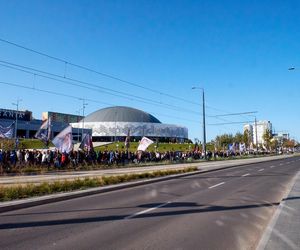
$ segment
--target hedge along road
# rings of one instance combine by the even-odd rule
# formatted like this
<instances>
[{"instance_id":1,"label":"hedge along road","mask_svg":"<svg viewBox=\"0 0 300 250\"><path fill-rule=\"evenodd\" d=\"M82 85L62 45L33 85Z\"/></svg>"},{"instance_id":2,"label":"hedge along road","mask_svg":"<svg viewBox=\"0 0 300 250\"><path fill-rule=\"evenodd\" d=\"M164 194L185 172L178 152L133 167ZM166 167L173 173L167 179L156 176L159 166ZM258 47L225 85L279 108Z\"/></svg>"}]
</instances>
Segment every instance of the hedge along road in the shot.
<instances>
[{"instance_id":1,"label":"hedge along road","mask_svg":"<svg viewBox=\"0 0 300 250\"><path fill-rule=\"evenodd\" d=\"M0 185L5 186L16 185L33 184L37 184L45 182L50 182L68 180L73 180L79 178L90 178L104 176L108 176L125 174L138 173L142 173L155 171L162 170L181 169L189 167L197 167L200 172L210 171L216 169L237 166L242 164L248 164L262 162L271 160L282 159L294 156L292 155L281 155L279 156L274 156L262 157L247 159L228 160L220 161L215 161L192 163L161 165L142 167L139 166L131 168L102 169L100 170L78 171L70 172L57 172L45 174L37 175L5 176L0 176Z\"/></svg>"}]
</instances>

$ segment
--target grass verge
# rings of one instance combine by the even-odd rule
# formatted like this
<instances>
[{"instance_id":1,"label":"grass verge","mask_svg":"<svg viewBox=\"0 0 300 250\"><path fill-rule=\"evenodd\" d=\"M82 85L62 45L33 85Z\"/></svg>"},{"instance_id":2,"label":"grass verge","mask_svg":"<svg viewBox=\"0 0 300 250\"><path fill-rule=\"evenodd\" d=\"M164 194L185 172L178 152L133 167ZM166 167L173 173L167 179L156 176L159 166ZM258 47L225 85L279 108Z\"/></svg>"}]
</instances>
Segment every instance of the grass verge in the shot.
<instances>
[{"instance_id":1,"label":"grass verge","mask_svg":"<svg viewBox=\"0 0 300 250\"><path fill-rule=\"evenodd\" d=\"M129 174L114 176L105 176L94 178L88 178L80 179L80 178L73 180L58 181L50 183L46 182L38 185L29 184L21 186L5 187L0 187L0 202L7 201L45 195L62 192L67 192L76 190L80 190L94 187L98 187L115 184L127 182L134 180L142 179L146 179L165 176L170 175L190 172L198 170L195 166L187 168L176 170L169 170L157 171L135 174Z\"/></svg>"}]
</instances>

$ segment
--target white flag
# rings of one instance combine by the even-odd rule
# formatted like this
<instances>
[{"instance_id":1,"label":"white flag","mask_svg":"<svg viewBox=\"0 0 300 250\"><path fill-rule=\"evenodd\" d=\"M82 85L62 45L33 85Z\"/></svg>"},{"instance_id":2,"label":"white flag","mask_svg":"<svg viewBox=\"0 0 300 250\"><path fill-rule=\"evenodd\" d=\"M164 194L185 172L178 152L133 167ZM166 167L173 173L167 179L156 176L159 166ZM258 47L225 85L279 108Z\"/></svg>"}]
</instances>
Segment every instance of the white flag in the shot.
<instances>
[{"instance_id":1,"label":"white flag","mask_svg":"<svg viewBox=\"0 0 300 250\"><path fill-rule=\"evenodd\" d=\"M72 138L72 128L73 127L69 126L62 131L54 138L52 142L59 151L63 153L65 152L68 153L73 149Z\"/></svg>"},{"instance_id":2,"label":"white flag","mask_svg":"<svg viewBox=\"0 0 300 250\"><path fill-rule=\"evenodd\" d=\"M139 150L144 151L148 148L148 146L152 144L153 143L154 143L153 141L146 137L143 137L141 140L137 149L139 152Z\"/></svg>"},{"instance_id":3,"label":"white flag","mask_svg":"<svg viewBox=\"0 0 300 250\"><path fill-rule=\"evenodd\" d=\"M240 143L239 146L239 150L240 152L244 152L246 148L246 147L245 143Z\"/></svg>"}]
</instances>

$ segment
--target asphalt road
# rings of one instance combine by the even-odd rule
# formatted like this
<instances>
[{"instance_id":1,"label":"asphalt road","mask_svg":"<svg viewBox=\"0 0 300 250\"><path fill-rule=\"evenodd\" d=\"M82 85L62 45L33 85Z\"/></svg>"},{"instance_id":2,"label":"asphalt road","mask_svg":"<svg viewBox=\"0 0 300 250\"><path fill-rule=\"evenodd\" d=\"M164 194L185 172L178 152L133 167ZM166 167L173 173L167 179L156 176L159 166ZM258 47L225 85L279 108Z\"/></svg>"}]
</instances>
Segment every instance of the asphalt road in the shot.
<instances>
[{"instance_id":1,"label":"asphalt road","mask_svg":"<svg viewBox=\"0 0 300 250\"><path fill-rule=\"evenodd\" d=\"M131 188L33 207L0 214L0 249L173 249L255 249L265 228L270 220L276 208L288 189L293 178L300 169L300 156L286 159L254 164L194 175L157 183Z\"/></svg>"}]
</instances>

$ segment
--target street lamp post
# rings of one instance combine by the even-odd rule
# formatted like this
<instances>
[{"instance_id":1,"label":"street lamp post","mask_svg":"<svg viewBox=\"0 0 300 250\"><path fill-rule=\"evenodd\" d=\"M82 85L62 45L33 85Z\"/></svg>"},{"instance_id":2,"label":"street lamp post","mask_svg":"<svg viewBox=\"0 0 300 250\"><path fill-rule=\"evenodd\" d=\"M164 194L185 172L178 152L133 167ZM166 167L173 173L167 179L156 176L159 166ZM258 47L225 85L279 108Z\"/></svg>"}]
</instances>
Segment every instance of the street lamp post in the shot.
<instances>
[{"instance_id":1,"label":"street lamp post","mask_svg":"<svg viewBox=\"0 0 300 250\"><path fill-rule=\"evenodd\" d=\"M258 153L258 141L257 126L257 120L255 115L255 130L256 144L256 153Z\"/></svg>"},{"instance_id":2,"label":"street lamp post","mask_svg":"<svg viewBox=\"0 0 300 250\"><path fill-rule=\"evenodd\" d=\"M14 136L16 140L17 138L17 133L18 119L19 104L20 100L21 102L22 100L18 98L16 103L13 103L11 104L17 107L16 117L15 124L15 136Z\"/></svg>"},{"instance_id":3,"label":"street lamp post","mask_svg":"<svg viewBox=\"0 0 300 250\"><path fill-rule=\"evenodd\" d=\"M78 115L77 121L78 125L77 136L77 143L79 143L80 142L79 137L80 131L80 127L79 122L80 122L79 118L81 114L81 109L80 109L77 111L76 112Z\"/></svg>"},{"instance_id":4,"label":"street lamp post","mask_svg":"<svg viewBox=\"0 0 300 250\"><path fill-rule=\"evenodd\" d=\"M204 158L205 160L207 159L206 154L206 131L205 114L205 97L204 88L196 87L192 87L192 89L201 89L202 91L202 111L203 117L202 115L203 121L203 144L202 146L204 154Z\"/></svg>"},{"instance_id":5,"label":"street lamp post","mask_svg":"<svg viewBox=\"0 0 300 250\"><path fill-rule=\"evenodd\" d=\"M85 112L85 109L88 104L87 102L86 104L84 98L83 100L83 106L82 110L83 108L83 113L82 126L82 130L81 139L83 139L84 127Z\"/></svg>"}]
</instances>

